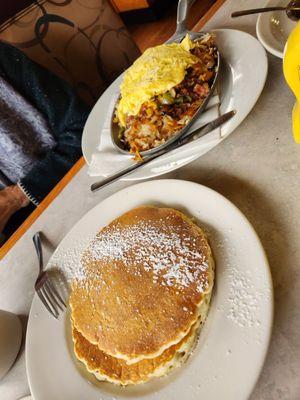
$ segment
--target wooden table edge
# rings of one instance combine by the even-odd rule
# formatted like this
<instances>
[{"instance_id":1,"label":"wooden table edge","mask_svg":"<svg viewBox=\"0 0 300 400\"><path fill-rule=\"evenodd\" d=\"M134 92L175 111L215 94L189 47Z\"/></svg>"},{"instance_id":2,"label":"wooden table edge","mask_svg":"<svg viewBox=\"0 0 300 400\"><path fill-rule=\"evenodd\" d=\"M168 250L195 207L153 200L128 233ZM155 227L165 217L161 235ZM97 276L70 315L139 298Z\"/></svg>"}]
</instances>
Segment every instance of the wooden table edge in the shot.
<instances>
[{"instance_id":1,"label":"wooden table edge","mask_svg":"<svg viewBox=\"0 0 300 400\"><path fill-rule=\"evenodd\" d=\"M84 157L81 157L60 181L50 192L37 207L22 224L11 236L0 249L0 260L4 257L15 244L24 234L52 202L83 166L85 163ZM193 28L193 30L198 31L209 21L226 0L217 0L203 16L197 23Z\"/></svg>"},{"instance_id":2,"label":"wooden table edge","mask_svg":"<svg viewBox=\"0 0 300 400\"><path fill-rule=\"evenodd\" d=\"M46 209L64 188L73 178L77 173L84 165L85 161L82 156L73 166L67 173L42 201L36 208L20 226L10 237L0 249L0 261L14 245L24 234L37 219Z\"/></svg>"}]
</instances>

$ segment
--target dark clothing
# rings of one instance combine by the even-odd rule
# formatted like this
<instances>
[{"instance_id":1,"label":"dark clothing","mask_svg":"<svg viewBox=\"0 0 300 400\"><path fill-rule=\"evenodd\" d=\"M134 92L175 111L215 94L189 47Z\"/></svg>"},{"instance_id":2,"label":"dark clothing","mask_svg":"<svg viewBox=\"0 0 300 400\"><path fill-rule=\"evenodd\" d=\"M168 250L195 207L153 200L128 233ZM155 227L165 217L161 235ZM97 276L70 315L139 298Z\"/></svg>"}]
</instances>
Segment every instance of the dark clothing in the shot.
<instances>
[{"instance_id":1,"label":"dark clothing","mask_svg":"<svg viewBox=\"0 0 300 400\"><path fill-rule=\"evenodd\" d=\"M81 141L82 131L89 112L89 107L78 97L73 89L65 82L41 66L32 61L16 48L0 41L0 152L0 170L13 183L18 183L34 204L38 204L60 180L72 166L81 157ZM15 97L11 94L15 92Z\"/></svg>"}]
</instances>

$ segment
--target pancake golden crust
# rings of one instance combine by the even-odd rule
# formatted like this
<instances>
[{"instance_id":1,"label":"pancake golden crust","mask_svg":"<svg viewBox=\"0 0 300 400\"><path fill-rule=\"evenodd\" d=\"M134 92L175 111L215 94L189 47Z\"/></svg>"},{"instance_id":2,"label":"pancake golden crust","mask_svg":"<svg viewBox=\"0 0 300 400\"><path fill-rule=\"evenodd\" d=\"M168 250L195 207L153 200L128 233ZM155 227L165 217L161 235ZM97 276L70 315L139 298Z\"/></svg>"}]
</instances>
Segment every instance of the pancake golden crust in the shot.
<instances>
[{"instance_id":1,"label":"pancake golden crust","mask_svg":"<svg viewBox=\"0 0 300 400\"><path fill-rule=\"evenodd\" d=\"M201 322L200 318L191 328L189 333L178 343L170 347L159 356L152 359L145 359L137 363L129 365L123 360L110 356L99 350L98 346L90 343L73 327L72 334L74 345L74 351L77 358L84 363L88 371L96 376L99 380L106 380L118 384L123 385L144 383L154 376L161 376L165 375L175 367L178 367L188 356L190 351L193 347L196 337L197 330Z\"/></svg>"},{"instance_id":2,"label":"pancake golden crust","mask_svg":"<svg viewBox=\"0 0 300 400\"><path fill-rule=\"evenodd\" d=\"M202 230L179 211L167 208L159 208L146 206L134 209L121 216L100 231L83 258L85 278L73 281L70 302L72 313L72 320L75 327L86 339L108 355L126 360L127 364L134 363L146 358L158 357L164 350L177 343L184 337L198 318L199 306L206 294L210 293L213 285L213 263L210 247Z\"/></svg>"}]
</instances>

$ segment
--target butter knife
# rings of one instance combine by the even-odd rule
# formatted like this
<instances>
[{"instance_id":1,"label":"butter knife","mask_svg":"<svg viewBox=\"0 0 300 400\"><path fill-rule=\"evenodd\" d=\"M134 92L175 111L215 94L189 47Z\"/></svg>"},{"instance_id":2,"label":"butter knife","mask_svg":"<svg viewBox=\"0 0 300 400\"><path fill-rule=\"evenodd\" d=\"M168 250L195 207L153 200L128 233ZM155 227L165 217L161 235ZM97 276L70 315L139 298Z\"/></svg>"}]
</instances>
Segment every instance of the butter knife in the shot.
<instances>
[{"instance_id":1,"label":"butter knife","mask_svg":"<svg viewBox=\"0 0 300 400\"><path fill-rule=\"evenodd\" d=\"M198 139L219 127L223 124L228 121L236 114L236 110L231 110L233 111L228 112L190 133L181 138L177 141L172 143L168 146L161 150L151 155L144 157L143 160L139 161L134 164L129 166L102 180L94 183L91 186L91 191L94 192L114 182L120 178L125 176L129 174L148 163L158 158L175 149L177 149L186 144Z\"/></svg>"}]
</instances>

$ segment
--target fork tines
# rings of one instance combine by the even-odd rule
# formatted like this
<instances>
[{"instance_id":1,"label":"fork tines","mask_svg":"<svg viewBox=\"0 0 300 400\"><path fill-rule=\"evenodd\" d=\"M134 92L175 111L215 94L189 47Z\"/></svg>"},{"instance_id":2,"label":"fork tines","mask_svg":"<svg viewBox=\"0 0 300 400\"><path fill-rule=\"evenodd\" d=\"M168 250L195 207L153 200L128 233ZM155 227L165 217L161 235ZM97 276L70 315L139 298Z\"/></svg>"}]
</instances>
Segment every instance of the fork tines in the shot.
<instances>
[{"instance_id":1,"label":"fork tines","mask_svg":"<svg viewBox=\"0 0 300 400\"><path fill-rule=\"evenodd\" d=\"M66 304L58 292L55 286L51 281L51 280L47 274L44 274L43 278L37 283L36 287L36 291L39 297L49 312L57 319L60 313L60 311L64 311L64 308L66 308Z\"/></svg>"}]
</instances>

